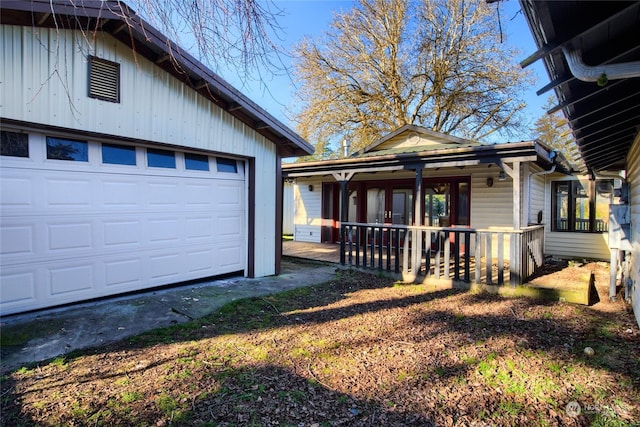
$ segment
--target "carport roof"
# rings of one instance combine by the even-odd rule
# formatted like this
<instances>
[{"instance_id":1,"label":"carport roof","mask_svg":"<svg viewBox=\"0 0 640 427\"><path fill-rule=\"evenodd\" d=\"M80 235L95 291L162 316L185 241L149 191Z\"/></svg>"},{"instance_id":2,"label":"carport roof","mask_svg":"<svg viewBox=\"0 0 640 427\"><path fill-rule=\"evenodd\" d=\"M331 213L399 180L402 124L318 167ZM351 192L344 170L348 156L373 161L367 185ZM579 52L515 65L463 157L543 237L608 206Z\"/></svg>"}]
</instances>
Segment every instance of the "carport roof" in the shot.
<instances>
[{"instance_id":1,"label":"carport roof","mask_svg":"<svg viewBox=\"0 0 640 427\"><path fill-rule=\"evenodd\" d=\"M302 156L312 154L314 150L313 146L244 95L145 21L121 1L88 0L73 2L66 0L35 0L23 1L1 0L0 24L16 25L104 31L169 73L277 145L279 154L283 157Z\"/></svg>"},{"instance_id":2,"label":"carport roof","mask_svg":"<svg viewBox=\"0 0 640 427\"><path fill-rule=\"evenodd\" d=\"M593 171L624 169L626 157L640 129L640 73L613 80L611 65L626 63L638 71L640 58L640 1L567 1L519 0L539 49L522 62L521 66L526 66L539 59L543 59L551 81L538 91L538 95L553 89L559 101L558 105L548 112L553 112L562 109L568 120L587 168ZM578 61L568 59L563 51L572 52L577 55ZM584 79L586 73L593 73L592 81L579 80L576 75ZM608 75L608 79L602 78L602 74Z\"/></svg>"}]
</instances>

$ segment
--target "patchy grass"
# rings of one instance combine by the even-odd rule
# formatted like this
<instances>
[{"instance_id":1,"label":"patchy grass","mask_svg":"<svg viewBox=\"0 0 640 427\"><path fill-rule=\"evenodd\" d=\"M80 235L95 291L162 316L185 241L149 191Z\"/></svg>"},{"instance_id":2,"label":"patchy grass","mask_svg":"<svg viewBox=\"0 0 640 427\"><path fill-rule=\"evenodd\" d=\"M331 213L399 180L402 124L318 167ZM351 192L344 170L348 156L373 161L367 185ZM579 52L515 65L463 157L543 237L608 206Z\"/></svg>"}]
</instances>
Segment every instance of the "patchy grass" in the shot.
<instances>
[{"instance_id":1,"label":"patchy grass","mask_svg":"<svg viewBox=\"0 0 640 427\"><path fill-rule=\"evenodd\" d=\"M640 417L640 336L633 317L620 302L591 307L482 294L397 283L385 277L354 272L340 272L332 283L232 302L204 319L149 332L109 346L54 359L48 363L19 369L1 378L1 425L195 425L224 426L311 425L323 426L488 425L563 425L632 426ZM582 411L574 417L565 410L570 402L578 402ZM589 357L582 350L589 345L596 352Z\"/></svg>"}]
</instances>

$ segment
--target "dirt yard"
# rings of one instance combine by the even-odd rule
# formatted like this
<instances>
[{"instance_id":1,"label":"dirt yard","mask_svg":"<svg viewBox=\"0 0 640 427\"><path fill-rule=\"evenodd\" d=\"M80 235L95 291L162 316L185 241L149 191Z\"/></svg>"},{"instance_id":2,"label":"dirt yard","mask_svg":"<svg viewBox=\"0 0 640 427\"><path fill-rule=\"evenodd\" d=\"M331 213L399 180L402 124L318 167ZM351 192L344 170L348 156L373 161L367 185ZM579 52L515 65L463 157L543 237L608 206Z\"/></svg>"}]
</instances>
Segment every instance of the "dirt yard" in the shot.
<instances>
[{"instance_id":1,"label":"dirt yard","mask_svg":"<svg viewBox=\"0 0 640 427\"><path fill-rule=\"evenodd\" d=\"M634 317L623 302L609 303L607 263L574 264L559 271L548 270L545 280L570 282L578 274L595 273L600 302L590 307L522 298L506 298L494 295L395 283L389 278L353 272L340 272L331 283L266 297L238 301L200 321L151 332L105 348L98 348L16 371L2 378L1 425L105 425L308 426L488 426L492 425L609 426L640 425L640 335Z\"/></svg>"}]
</instances>

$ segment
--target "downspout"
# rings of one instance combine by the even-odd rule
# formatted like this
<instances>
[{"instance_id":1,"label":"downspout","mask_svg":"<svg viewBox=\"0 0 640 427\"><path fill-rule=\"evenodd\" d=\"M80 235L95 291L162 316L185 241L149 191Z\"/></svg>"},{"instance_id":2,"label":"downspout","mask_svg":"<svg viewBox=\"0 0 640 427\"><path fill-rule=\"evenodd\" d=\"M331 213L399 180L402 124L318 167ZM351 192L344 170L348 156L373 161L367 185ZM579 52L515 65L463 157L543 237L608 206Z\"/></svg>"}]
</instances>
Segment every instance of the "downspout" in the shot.
<instances>
[{"instance_id":1,"label":"downspout","mask_svg":"<svg viewBox=\"0 0 640 427\"><path fill-rule=\"evenodd\" d=\"M637 77L640 77L640 61L592 66L587 65L583 62L581 53L579 49L570 49L564 46L562 50L572 73L577 79L587 82L597 82L601 86L605 86L608 80L613 80Z\"/></svg>"},{"instance_id":2,"label":"downspout","mask_svg":"<svg viewBox=\"0 0 640 427\"><path fill-rule=\"evenodd\" d=\"M556 164L553 164L550 170L544 170L530 174L528 178L528 199L529 197L528 204L529 209L528 216L528 225L532 223L532 219L531 216L532 212L531 201L532 196L531 193L531 186L532 178L536 176L542 175L546 175L554 172L556 168Z\"/></svg>"}]
</instances>

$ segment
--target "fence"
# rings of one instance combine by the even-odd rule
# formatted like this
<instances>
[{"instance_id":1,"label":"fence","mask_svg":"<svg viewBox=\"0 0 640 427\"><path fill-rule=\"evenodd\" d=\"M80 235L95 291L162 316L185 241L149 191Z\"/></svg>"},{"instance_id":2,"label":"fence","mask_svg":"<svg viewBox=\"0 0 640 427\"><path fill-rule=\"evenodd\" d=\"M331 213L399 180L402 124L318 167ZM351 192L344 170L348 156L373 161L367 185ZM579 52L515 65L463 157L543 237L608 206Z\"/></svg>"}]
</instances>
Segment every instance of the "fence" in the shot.
<instances>
[{"instance_id":1,"label":"fence","mask_svg":"<svg viewBox=\"0 0 640 427\"><path fill-rule=\"evenodd\" d=\"M429 278L478 283L504 285L505 281L513 286L521 284L534 274L544 261L543 250L544 229L541 225L527 227L519 230L507 229L477 229L457 227L424 227L382 224L356 223L346 222L341 225L340 263L346 265L402 273L404 280L414 281L420 278Z\"/></svg>"}]
</instances>

